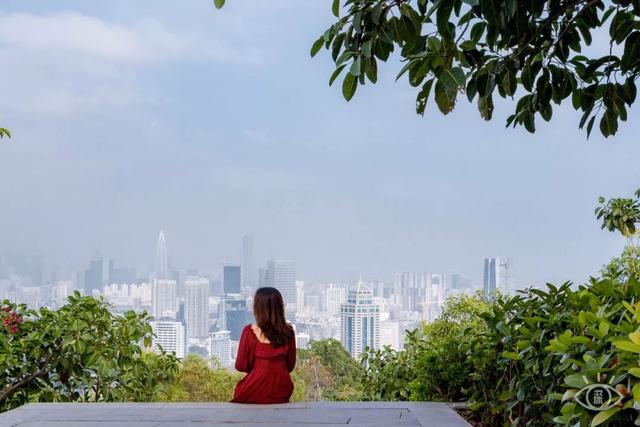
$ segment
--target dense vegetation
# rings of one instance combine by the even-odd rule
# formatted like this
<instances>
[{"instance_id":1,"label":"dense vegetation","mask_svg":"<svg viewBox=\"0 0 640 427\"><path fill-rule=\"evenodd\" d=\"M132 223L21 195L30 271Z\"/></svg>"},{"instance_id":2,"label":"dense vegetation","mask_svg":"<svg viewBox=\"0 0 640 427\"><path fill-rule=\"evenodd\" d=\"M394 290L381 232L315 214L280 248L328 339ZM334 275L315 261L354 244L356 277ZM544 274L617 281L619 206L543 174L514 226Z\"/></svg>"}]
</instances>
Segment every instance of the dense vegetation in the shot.
<instances>
[{"instance_id":1,"label":"dense vegetation","mask_svg":"<svg viewBox=\"0 0 640 427\"><path fill-rule=\"evenodd\" d=\"M152 333L146 313L127 312L122 316L113 315L105 302L76 293L69 298L67 304L58 310L43 308L36 311L4 301L0 314L2 325L0 332L0 410L9 409L30 401L145 401L156 400L159 396L160 386L173 377L178 368L178 361L170 354L159 355L141 350L140 342L149 347Z\"/></svg>"}]
</instances>

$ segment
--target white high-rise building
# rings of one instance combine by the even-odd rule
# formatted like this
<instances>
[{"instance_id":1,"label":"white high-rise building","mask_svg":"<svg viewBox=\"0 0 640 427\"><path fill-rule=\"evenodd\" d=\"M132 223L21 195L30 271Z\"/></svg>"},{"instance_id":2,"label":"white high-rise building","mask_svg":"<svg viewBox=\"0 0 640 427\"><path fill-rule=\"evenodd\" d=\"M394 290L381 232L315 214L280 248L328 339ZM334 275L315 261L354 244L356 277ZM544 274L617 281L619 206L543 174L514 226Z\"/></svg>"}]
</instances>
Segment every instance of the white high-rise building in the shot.
<instances>
[{"instance_id":1,"label":"white high-rise building","mask_svg":"<svg viewBox=\"0 0 640 427\"><path fill-rule=\"evenodd\" d=\"M272 260L267 262L267 266L264 272L264 286L273 287L279 290L282 294L285 306L285 314L289 321L294 321L297 307L296 268L296 261L286 260Z\"/></svg>"},{"instance_id":2,"label":"white high-rise building","mask_svg":"<svg viewBox=\"0 0 640 427\"><path fill-rule=\"evenodd\" d=\"M431 322L437 319L440 315L444 304L449 293L449 288L448 288L445 275L441 274L430 274L427 279L427 283L423 307L423 319L427 322Z\"/></svg>"},{"instance_id":3,"label":"white high-rise building","mask_svg":"<svg viewBox=\"0 0 640 427\"><path fill-rule=\"evenodd\" d=\"M156 318L167 317L176 318L176 314L178 310L177 303L177 284L175 280L158 279L154 279L152 283L151 295L152 297L152 313Z\"/></svg>"},{"instance_id":4,"label":"white high-rise building","mask_svg":"<svg viewBox=\"0 0 640 427\"><path fill-rule=\"evenodd\" d=\"M174 352L176 357L180 359L185 358L186 348L186 333L184 324L173 319L163 318L155 321L151 321L150 324L156 337L152 339L152 349L157 352L160 351L159 346L166 352Z\"/></svg>"},{"instance_id":5,"label":"white high-rise building","mask_svg":"<svg viewBox=\"0 0 640 427\"><path fill-rule=\"evenodd\" d=\"M166 243L164 233L161 229L159 236L156 249L156 272L155 278L160 279L168 279L168 256Z\"/></svg>"},{"instance_id":6,"label":"white high-rise building","mask_svg":"<svg viewBox=\"0 0 640 427\"><path fill-rule=\"evenodd\" d=\"M187 329L187 338L207 338L209 335L208 329L209 311L209 280L205 278L189 277L185 280L185 318Z\"/></svg>"},{"instance_id":7,"label":"white high-rise building","mask_svg":"<svg viewBox=\"0 0 640 427\"><path fill-rule=\"evenodd\" d=\"M221 367L226 368L231 367L231 346L230 331L224 330L216 332L210 334L210 353L211 357L215 357L220 364Z\"/></svg>"},{"instance_id":8,"label":"white high-rise building","mask_svg":"<svg viewBox=\"0 0 640 427\"><path fill-rule=\"evenodd\" d=\"M346 301L347 292L345 288L340 286L330 285L330 287L326 289L326 306L328 314L336 315L340 313L340 308L342 304Z\"/></svg>"},{"instance_id":9,"label":"white high-rise building","mask_svg":"<svg viewBox=\"0 0 640 427\"><path fill-rule=\"evenodd\" d=\"M483 290L486 295L490 295L497 290L505 294L511 293L513 287L512 280L512 263L509 259L498 257L494 257L492 258L485 258L484 263L483 286Z\"/></svg>"},{"instance_id":10,"label":"white high-rise building","mask_svg":"<svg viewBox=\"0 0 640 427\"><path fill-rule=\"evenodd\" d=\"M307 349L309 348L310 340L310 335L306 333L299 333L297 334L296 335L296 347L299 349Z\"/></svg>"},{"instance_id":11,"label":"white high-rise building","mask_svg":"<svg viewBox=\"0 0 640 427\"><path fill-rule=\"evenodd\" d=\"M380 308L373 300L373 291L361 280L348 292L347 302L341 305L340 313L341 317L341 332L340 336L342 344L352 357L359 358L362 352L368 347L374 349L380 348Z\"/></svg>"},{"instance_id":12,"label":"white high-rise building","mask_svg":"<svg viewBox=\"0 0 640 427\"><path fill-rule=\"evenodd\" d=\"M242 291L246 292L248 288L251 292L256 289L256 274L254 262L254 239L252 234L244 234L242 237L242 247L241 270Z\"/></svg>"},{"instance_id":13,"label":"white high-rise building","mask_svg":"<svg viewBox=\"0 0 640 427\"><path fill-rule=\"evenodd\" d=\"M305 311L305 300L304 281L296 281L296 312L297 316L302 316Z\"/></svg>"}]
</instances>

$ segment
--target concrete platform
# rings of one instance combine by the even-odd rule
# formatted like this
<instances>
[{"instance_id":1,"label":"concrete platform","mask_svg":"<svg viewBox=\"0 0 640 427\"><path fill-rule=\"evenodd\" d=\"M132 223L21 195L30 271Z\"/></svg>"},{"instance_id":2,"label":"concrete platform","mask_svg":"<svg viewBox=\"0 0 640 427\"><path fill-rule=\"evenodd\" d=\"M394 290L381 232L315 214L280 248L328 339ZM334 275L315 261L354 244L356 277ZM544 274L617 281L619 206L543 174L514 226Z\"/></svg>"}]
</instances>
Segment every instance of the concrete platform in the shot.
<instances>
[{"instance_id":1,"label":"concrete platform","mask_svg":"<svg viewBox=\"0 0 640 427\"><path fill-rule=\"evenodd\" d=\"M271 427L280 426L329 427L336 426L381 427L392 426L415 427L469 427L468 423L445 403L419 402L356 402L352 403L311 402L277 405L245 405L226 403L47 403L29 404L0 415L0 427L177 427L181 426L198 427L218 427L226 425L237 427Z\"/></svg>"}]
</instances>

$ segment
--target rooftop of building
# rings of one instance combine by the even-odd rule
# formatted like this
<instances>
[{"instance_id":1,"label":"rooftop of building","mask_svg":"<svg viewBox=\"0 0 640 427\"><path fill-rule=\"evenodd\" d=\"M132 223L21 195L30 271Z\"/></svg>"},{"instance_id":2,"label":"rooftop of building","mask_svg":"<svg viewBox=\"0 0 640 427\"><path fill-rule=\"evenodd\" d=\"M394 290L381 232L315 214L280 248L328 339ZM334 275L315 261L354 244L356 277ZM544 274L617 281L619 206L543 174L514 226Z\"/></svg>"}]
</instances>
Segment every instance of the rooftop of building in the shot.
<instances>
[{"instance_id":1,"label":"rooftop of building","mask_svg":"<svg viewBox=\"0 0 640 427\"><path fill-rule=\"evenodd\" d=\"M423 402L312 402L277 405L243 405L227 403L46 403L28 404L0 415L0 427L131 427L135 426L164 427L195 425L202 427L229 425L253 427L298 426L321 426L326 427L347 425L352 426L382 427L393 426L418 427L424 426L437 427L469 427L468 423L445 403Z\"/></svg>"}]
</instances>

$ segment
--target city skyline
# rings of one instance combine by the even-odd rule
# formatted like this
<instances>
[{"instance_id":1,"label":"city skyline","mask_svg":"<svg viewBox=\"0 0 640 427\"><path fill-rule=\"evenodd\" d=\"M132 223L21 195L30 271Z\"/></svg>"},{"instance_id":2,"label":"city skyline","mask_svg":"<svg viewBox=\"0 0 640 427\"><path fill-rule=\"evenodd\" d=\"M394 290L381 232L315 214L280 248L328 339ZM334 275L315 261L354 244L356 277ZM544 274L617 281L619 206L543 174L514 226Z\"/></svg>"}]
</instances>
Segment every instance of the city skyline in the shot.
<instances>
[{"instance_id":1,"label":"city skyline","mask_svg":"<svg viewBox=\"0 0 640 427\"><path fill-rule=\"evenodd\" d=\"M424 118L414 115L415 93L405 81L393 82L402 65L392 61L380 71L379 85L362 87L348 105L337 87L326 87L333 65L326 52L311 61L308 48L332 20L329 8L318 2L273 1L267 5L236 2L216 12L210 2L180 4L116 0L110 2L6 0L0 8L0 57L8 66L0 83L2 124L10 128L14 138L0 144L0 198L4 210L0 218L0 250L42 255L56 265L70 264L83 269L97 248L122 264L153 269L153 241L163 228L171 245L172 265L212 271L225 260L240 265L242 233L256 235L254 263L271 258L296 259L299 276L311 280L348 280L363 272L374 277L390 277L396 271L451 271L482 281L482 259L496 253L516 259L518 281L527 286L569 280L581 282L624 248L624 239L601 230L592 213L599 196L619 196L633 191L640 164L628 161L640 125L634 121L621 128L615 140L606 142L594 132L589 142L575 128L580 116L564 107L555 109L552 123L540 123L536 135L504 128L504 119L512 110L497 100L493 122L483 123L473 106L461 101L451 116L441 117L430 103ZM625 167L602 168L602 160Z\"/></svg>"}]
</instances>

